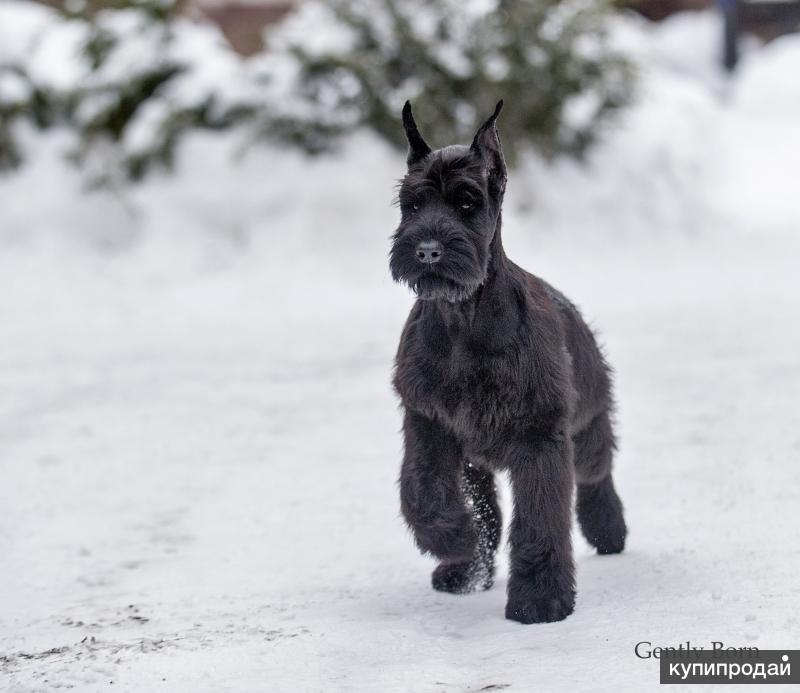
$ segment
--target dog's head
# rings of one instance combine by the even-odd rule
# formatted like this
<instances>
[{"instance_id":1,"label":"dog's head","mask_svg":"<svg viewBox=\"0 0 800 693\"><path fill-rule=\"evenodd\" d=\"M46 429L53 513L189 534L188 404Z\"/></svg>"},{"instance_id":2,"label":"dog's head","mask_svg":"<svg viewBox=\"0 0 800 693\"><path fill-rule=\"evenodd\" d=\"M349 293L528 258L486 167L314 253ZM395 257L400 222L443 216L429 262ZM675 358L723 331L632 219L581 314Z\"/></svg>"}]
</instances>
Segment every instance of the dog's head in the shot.
<instances>
[{"instance_id":1,"label":"dog's head","mask_svg":"<svg viewBox=\"0 0 800 693\"><path fill-rule=\"evenodd\" d=\"M478 129L471 146L452 145L433 152L419 133L408 101L403 110L403 123L409 144L408 170L399 187L400 224L394 235L390 256L390 268L395 281L405 283L422 299L444 299L455 303L469 298L486 280L507 177L496 121L503 104L501 100L489 119Z\"/></svg>"}]
</instances>

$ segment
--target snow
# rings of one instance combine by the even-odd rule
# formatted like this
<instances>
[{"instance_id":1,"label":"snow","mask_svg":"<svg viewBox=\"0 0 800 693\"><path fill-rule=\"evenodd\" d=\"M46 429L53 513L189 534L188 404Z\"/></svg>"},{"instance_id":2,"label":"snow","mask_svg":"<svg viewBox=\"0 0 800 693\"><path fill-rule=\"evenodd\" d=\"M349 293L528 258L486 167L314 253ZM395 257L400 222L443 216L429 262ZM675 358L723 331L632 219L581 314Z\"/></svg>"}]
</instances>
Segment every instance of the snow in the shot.
<instances>
[{"instance_id":1,"label":"snow","mask_svg":"<svg viewBox=\"0 0 800 693\"><path fill-rule=\"evenodd\" d=\"M34 46L36 39L46 27L52 26L53 20L53 12L42 6L33 4L19 4L3 3L0 7L0 62L5 63L13 59L26 54Z\"/></svg>"},{"instance_id":2,"label":"snow","mask_svg":"<svg viewBox=\"0 0 800 693\"><path fill-rule=\"evenodd\" d=\"M15 105L25 103L30 94L30 88L24 78L18 74L11 72L6 72L0 75L0 102L4 105Z\"/></svg>"},{"instance_id":3,"label":"snow","mask_svg":"<svg viewBox=\"0 0 800 693\"><path fill-rule=\"evenodd\" d=\"M576 613L561 623L525 627L504 620L505 552L492 591L456 598L430 589L431 561L418 555L399 517L396 481L400 457L399 412L388 382L396 341L412 299L389 279L385 253L397 213L390 204L404 158L364 133L354 137L336 157L309 159L291 151L241 146L241 138L205 135L186 140L175 177L152 177L139 187L89 194L60 157L60 133L34 142L30 165L0 182L0 550L4 558L0 581L0 688L17 692L59 688L192 691L643 691L657 688L658 661L636 659L636 643L795 647L800 629L797 394L800 378L796 114L800 101L796 75L800 38L788 38L747 54L739 77L727 84L711 65L686 59L683 46L717 37L711 15L653 27L627 20L617 35L643 63L640 99L582 167L563 161L549 167L529 157L510 180L504 236L510 257L565 290L598 328L616 370L621 447L615 472L631 532L625 554L598 558L577 535L578 595Z\"/></svg>"}]
</instances>

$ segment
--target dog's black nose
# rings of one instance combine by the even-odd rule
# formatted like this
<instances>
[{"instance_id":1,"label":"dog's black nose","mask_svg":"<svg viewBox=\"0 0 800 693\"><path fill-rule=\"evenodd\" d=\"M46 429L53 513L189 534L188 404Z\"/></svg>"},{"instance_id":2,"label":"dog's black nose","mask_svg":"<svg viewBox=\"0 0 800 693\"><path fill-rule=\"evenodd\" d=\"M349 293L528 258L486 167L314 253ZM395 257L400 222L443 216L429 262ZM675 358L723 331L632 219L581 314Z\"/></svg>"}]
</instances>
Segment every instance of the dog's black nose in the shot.
<instances>
[{"instance_id":1,"label":"dog's black nose","mask_svg":"<svg viewBox=\"0 0 800 693\"><path fill-rule=\"evenodd\" d=\"M437 241L425 241L419 243L416 248L416 257L421 263L432 264L437 262L441 259L443 251L441 243Z\"/></svg>"}]
</instances>

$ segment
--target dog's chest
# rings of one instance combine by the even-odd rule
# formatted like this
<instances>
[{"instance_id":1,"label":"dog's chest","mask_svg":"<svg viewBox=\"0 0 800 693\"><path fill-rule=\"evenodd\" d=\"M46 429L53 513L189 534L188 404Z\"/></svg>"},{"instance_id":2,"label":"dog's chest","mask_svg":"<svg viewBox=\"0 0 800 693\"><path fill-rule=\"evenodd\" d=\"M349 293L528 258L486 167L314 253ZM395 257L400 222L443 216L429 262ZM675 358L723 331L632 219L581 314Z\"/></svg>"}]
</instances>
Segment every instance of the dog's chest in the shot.
<instances>
[{"instance_id":1,"label":"dog's chest","mask_svg":"<svg viewBox=\"0 0 800 693\"><path fill-rule=\"evenodd\" d=\"M438 420L469 447L483 448L491 445L497 437L522 420L525 416L527 384L511 353L489 355L478 353L463 342L456 341L444 353L419 357L406 365L402 382L398 382L398 388L405 404Z\"/></svg>"}]
</instances>

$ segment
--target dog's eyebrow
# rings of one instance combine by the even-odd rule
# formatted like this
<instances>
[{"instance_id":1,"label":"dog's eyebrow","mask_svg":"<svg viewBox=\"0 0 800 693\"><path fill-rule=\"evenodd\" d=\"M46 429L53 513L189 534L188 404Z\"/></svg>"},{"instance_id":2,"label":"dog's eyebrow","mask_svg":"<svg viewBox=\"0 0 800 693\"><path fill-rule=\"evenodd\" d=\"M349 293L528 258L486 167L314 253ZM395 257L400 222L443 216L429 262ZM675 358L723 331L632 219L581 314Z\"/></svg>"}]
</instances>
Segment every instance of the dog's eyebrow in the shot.
<instances>
[{"instance_id":1,"label":"dog's eyebrow","mask_svg":"<svg viewBox=\"0 0 800 693\"><path fill-rule=\"evenodd\" d=\"M419 198L423 197L428 193L438 191L438 187L435 182L427 178L409 180L400 188L399 195L402 198L406 196Z\"/></svg>"},{"instance_id":2,"label":"dog's eyebrow","mask_svg":"<svg viewBox=\"0 0 800 693\"><path fill-rule=\"evenodd\" d=\"M436 168L431 170L439 179L441 194L445 197L455 197L460 193L466 193L476 197L481 197L484 191L476 178L480 178L480 167L467 157L459 157L449 160L438 159Z\"/></svg>"},{"instance_id":3,"label":"dog's eyebrow","mask_svg":"<svg viewBox=\"0 0 800 693\"><path fill-rule=\"evenodd\" d=\"M443 193L445 197L454 197L466 193L474 197L480 197L483 192L482 188L476 181L469 177L462 175L452 175L444 178L443 183Z\"/></svg>"}]
</instances>

